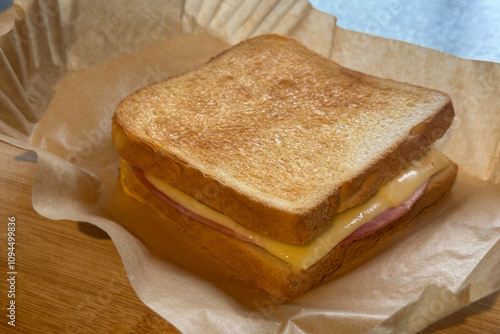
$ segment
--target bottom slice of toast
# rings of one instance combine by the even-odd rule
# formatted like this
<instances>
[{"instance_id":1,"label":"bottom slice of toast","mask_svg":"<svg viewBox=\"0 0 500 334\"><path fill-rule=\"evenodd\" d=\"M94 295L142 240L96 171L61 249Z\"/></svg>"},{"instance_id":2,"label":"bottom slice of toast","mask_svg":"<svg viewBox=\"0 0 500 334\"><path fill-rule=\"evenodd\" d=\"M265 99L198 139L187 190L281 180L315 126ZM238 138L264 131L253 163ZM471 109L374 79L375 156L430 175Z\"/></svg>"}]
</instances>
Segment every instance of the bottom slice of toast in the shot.
<instances>
[{"instance_id":1,"label":"bottom slice of toast","mask_svg":"<svg viewBox=\"0 0 500 334\"><path fill-rule=\"evenodd\" d=\"M150 191L137 179L128 163L122 160L120 172L120 183L125 192L142 203L147 203L161 216L166 218L165 223L173 222L184 231L190 234L195 240L228 265L258 286L277 298L287 301L295 298L302 294L330 276L342 266L356 259L375 246L380 244L399 231L407 227L410 222L423 210L437 201L448 192L455 179L458 167L452 162L444 169L433 176L429 181L423 194L406 214L379 230L363 238L336 247L325 256L306 270L295 267L269 253L261 247L236 239L204 225L184 215L163 201Z\"/></svg>"}]
</instances>

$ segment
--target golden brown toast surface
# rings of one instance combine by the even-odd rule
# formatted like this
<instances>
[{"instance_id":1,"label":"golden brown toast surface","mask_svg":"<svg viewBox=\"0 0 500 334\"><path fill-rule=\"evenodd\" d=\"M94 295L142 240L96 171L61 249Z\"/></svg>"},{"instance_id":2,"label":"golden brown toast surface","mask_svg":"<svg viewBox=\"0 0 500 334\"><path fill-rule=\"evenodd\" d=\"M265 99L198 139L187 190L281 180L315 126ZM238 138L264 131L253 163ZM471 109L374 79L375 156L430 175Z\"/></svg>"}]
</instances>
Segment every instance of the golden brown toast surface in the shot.
<instances>
[{"instance_id":1,"label":"golden brown toast surface","mask_svg":"<svg viewBox=\"0 0 500 334\"><path fill-rule=\"evenodd\" d=\"M327 225L332 214L364 201L446 131L453 117L453 109L448 95L432 90L377 78L347 69L309 50L294 40L274 35L265 35L245 41L220 54L200 69L148 86L133 93L118 105L113 121L113 141L120 155L126 160L230 216L242 224L259 232L287 242L303 243L321 231Z\"/></svg>"}]
</instances>

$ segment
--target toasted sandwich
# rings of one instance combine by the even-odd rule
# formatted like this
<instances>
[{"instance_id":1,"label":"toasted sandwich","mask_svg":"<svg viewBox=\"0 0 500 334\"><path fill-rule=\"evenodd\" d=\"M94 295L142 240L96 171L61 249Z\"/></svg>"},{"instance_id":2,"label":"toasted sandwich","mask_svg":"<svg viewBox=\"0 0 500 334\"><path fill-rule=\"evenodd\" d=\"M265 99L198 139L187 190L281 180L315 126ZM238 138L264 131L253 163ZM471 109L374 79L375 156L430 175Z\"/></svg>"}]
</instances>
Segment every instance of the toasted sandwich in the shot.
<instances>
[{"instance_id":1,"label":"toasted sandwich","mask_svg":"<svg viewBox=\"0 0 500 334\"><path fill-rule=\"evenodd\" d=\"M456 177L457 166L432 146L442 136L451 124L454 114L451 99L443 92L376 77L348 69L308 49L296 40L278 35L262 35L242 42L219 54L200 68L139 89L119 103L114 114L112 132L113 142L121 158L120 182L124 190L138 201L149 204L160 216L167 217L225 263L269 293L283 300L294 299L330 276L343 265L349 263L403 228L424 209L439 200L448 192Z\"/></svg>"}]
</instances>

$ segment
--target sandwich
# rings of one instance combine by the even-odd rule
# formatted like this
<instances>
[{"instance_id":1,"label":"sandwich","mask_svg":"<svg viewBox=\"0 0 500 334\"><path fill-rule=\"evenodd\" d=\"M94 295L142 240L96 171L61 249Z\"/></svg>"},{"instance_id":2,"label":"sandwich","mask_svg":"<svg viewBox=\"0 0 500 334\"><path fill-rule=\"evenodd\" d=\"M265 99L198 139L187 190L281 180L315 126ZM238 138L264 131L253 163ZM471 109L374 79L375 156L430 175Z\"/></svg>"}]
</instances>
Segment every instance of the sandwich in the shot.
<instances>
[{"instance_id":1,"label":"sandwich","mask_svg":"<svg viewBox=\"0 0 500 334\"><path fill-rule=\"evenodd\" d=\"M448 192L456 177L457 166L432 145L450 126L454 113L450 96L436 90L372 76L348 69L310 50L294 39L277 35L261 35L241 42L211 59L200 68L144 87L134 92L118 104L112 122L112 139L121 159L119 182L126 193L155 210L167 223L172 222L233 269L270 294L285 301L298 297L330 276L342 266L353 261L407 226L419 213L439 200Z\"/></svg>"}]
</instances>

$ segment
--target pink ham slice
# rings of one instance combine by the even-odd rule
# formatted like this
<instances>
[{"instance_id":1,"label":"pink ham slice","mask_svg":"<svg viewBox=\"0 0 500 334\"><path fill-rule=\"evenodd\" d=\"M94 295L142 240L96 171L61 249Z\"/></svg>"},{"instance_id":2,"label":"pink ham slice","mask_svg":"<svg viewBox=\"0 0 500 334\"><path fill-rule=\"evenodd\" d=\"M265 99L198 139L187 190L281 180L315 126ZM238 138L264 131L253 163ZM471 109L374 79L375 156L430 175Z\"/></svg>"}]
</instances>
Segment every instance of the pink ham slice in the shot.
<instances>
[{"instance_id":1,"label":"pink ham slice","mask_svg":"<svg viewBox=\"0 0 500 334\"><path fill-rule=\"evenodd\" d=\"M199 215L180 204L162 192L153 185L145 176L143 170L136 167L132 166L133 171L138 180L150 191L158 197L163 201L183 214L203 224L220 232L243 241L253 243L251 239L245 236L238 234L233 230L229 228L219 224L211 220Z\"/></svg>"},{"instance_id":2,"label":"pink ham slice","mask_svg":"<svg viewBox=\"0 0 500 334\"><path fill-rule=\"evenodd\" d=\"M357 229L342 241L339 245L343 245L362 238L372 233L373 233L392 222L401 217L408 212L415 202L420 198L424 191L427 185L427 182L422 186L407 200L400 205L399 206L390 208L378 215L370 221Z\"/></svg>"},{"instance_id":3,"label":"pink ham slice","mask_svg":"<svg viewBox=\"0 0 500 334\"><path fill-rule=\"evenodd\" d=\"M390 208L356 230L342 241L339 245L343 245L364 237L378 230L399 218L409 211L411 207L422 195L426 187L427 183L421 187L407 200L397 207ZM197 214L175 201L155 187L145 176L143 171L139 168L132 166L134 174L143 185L162 200L183 214L203 224L220 232L243 241L253 243L251 239L246 236L240 235L233 230Z\"/></svg>"}]
</instances>

